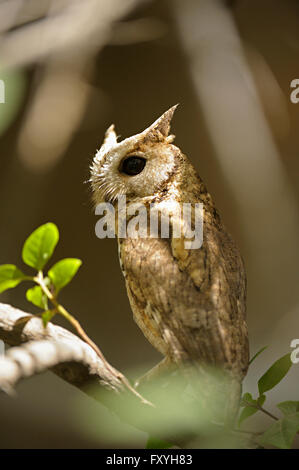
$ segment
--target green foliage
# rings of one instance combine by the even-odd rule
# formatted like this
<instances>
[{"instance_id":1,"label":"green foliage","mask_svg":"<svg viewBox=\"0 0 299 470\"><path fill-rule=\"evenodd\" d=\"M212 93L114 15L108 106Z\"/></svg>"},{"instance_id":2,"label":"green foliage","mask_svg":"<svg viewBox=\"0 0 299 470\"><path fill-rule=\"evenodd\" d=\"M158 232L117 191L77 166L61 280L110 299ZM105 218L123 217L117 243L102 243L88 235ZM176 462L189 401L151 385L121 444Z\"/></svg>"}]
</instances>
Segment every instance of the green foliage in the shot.
<instances>
[{"instance_id":1,"label":"green foliage","mask_svg":"<svg viewBox=\"0 0 299 470\"><path fill-rule=\"evenodd\" d=\"M0 79L4 81L5 87L5 103L0 103L0 135L2 135L7 129L14 120L22 104L22 102L25 92L25 74L20 70L15 69L9 71L0 69Z\"/></svg>"},{"instance_id":2,"label":"green foliage","mask_svg":"<svg viewBox=\"0 0 299 470\"><path fill-rule=\"evenodd\" d=\"M261 395L275 387L284 377L287 373L292 365L290 357L290 352L284 356L276 361L266 372L259 380L258 383L259 394Z\"/></svg>"},{"instance_id":3,"label":"green foliage","mask_svg":"<svg viewBox=\"0 0 299 470\"><path fill-rule=\"evenodd\" d=\"M268 412L262 407L266 399L265 393L273 389L286 375L292 365L290 357L290 352L273 363L258 381L259 396L255 400L250 393L245 393L242 398L241 407L243 408L239 417L239 426L248 418L259 411L263 412L274 419L275 421L270 427L257 438L258 444L262 446L273 446L279 448L286 449L291 448L294 438L299 430L299 401L285 401L276 405L283 415L280 419ZM263 347L253 358L251 362L265 349Z\"/></svg>"},{"instance_id":4,"label":"green foliage","mask_svg":"<svg viewBox=\"0 0 299 470\"><path fill-rule=\"evenodd\" d=\"M27 290L26 295L27 300L31 302L36 306L46 310L48 309L48 301L47 297L43 292L40 286L35 286Z\"/></svg>"},{"instance_id":5,"label":"green foliage","mask_svg":"<svg viewBox=\"0 0 299 470\"><path fill-rule=\"evenodd\" d=\"M283 449L290 449L292 445L295 436L299 430L299 412L287 415L281 419L272 424L266 431L258 440L262 446L266 446L271 445Z\"/></svg>"},{"instance_id":6,"label":"green foliage","mask_svg":"<svg viewBox=\"0 0 299 470\"><path fill-rule=\"evenodd\" d=\"M25 263L37 271L35 276L30 276L23 273L15 266L11 264L0 265L0 293L7 289L15 287L22 281L31 281L36 284L27 290L26 295L27 300L43 310L42 315L42 320L45 327L56 313L60 313L66 317L69 321L73 318L58 304L57 299L58 294L74 277L82 263L81 260L74 258L66 258L57 262L49 271L47 276L44 277L42 270L45 266L52 256L59 239L59 232L57 226L52 223L46 223L37 228L26 240L23 246L22 253L22 258ZM49 299L55 307L51 310L49 309L48 304Z\"/></svg>"},{"instance_id":7,"label":"green foliage","mask_svg":"<svg viewBox=\"0 0 299 470\"><path fill-rule=\"evenodd\" d=\"M267 349L268 346L265 346L263 347L250 359L249 364L250 366L256 358L266 349Z\"/></svg>"},{"instance_id":8,"label":"green foliage","mask_svg":"<svg viewBox=\"0 0 299 470\"><path fill-rule=\"evenodd\" d=\"M43 312L42 317L42 321L45 328L50 320L51 322L52 317L56 314L55 313L53 310L45 310L47 311Z\"/></svg>"},{"instance_id":9,"label":"green foliage","mask_svg":"<svg viewBox=\"0 0 299 470\"><path fill-rule=\"evenodd\" d=\"M146 449L167 449L173 446L169 443L165 441L157 439L157 438L150 436L148 439L146 446Z\"/></svg>"},{"instance_id":10,"label":"green foliage","mask_svg":"<svg viewBox=\"0 0 299 470\"><path fill-rule=\"evenodd\" d=\"M78 259L74 258L66 258L56 263L48 272L48 275L50 279L55 287L57 293L66 285L71 281L77 272L82 263L82 261Z\"/></svg>"},{"instance_id":11,"label":"green foliage","mask_svg":"<svg viewBox=\"0 0 299 470\"><path fill-rule=\"evenodd\" d=\"M26 278L24 274L14 265L10 264L0 265L0 293L1 293L10 288L13 288L17 286L20 282Z\"/></svg>"},{"instance_id":12,"label":"green foliage","mask_svg":"<svg viewBox=\"0 0 299 470\"><path fill-rule=\"evenodd\" d=\"M55 224L51 223L46 223L35 230L27 239L24 244L22 252L22 257L24 262L31 267L35 268L37 270L42 270L52 255L57 243L59 239L59 234L58 229Z\"/></svg>"},{"instance_id":13,"label":"green foliage","mask_svg":"<svg viewBox=\"0 0 299 470\"><path fill-rule=\"evenodd\" d=\"M277 406L285 416L288 416L296 413L299 412L299 401L287 401L277 404Z\"/></svg>"},{"instance_id":14,"label":"green foliage","mask_svg":"<svg viewBox=\"0 0 299 470\"><path fill-rule=\"evenodd\" d=\"M218 414L218 410L212 410L207 405L206 400L197 393L202 388L207 386L206 375L204 379L197 374L191 371L189 376L192 386L186 386L186 379L183 375L173 373L160 376L142 384L142 395L150 399L158 407L139 407L136 413L136 404L128 395L119 400L117 394L108 393L103 389L95 389L91 394L110 409L116 409L124 422L129 422L138 429L148 429L149 437L146 445L146 449L163 449L179 445L178 441L189 442L192 438L194 444L206 448L240 448L243 443L244 433L232 433L219 422L215 422L210 418ZM75 413L79 413L80 427L84 426L87 432L92 432L96 438L109 442L123 443L127 446L134 445L136 441L129 441L128 428L122 428L118 418L114 423L110 414L102 413L102 406L98 411L96 416L94 407L91 409L76 407ZM209 395L209 402L216 403L219 397L219 389L211 388ZM218 378L223 375L214 369L208 372L210 379L218 383Z\"/></svg>"},{"instance_id":15,"label":"green foliage","mask_svg":"<svg viewBox=\"0 0 299 470\"><path fill-rule=\"evenodd\" d=\"M255 400L250 393L245 393L242 398L242 402L244 406L239 418L239 425L240 427L241 423L254 414L259 411L260 407L265 403L266 397L265 395L262 395Z\"/></svg>"}]
</instances>

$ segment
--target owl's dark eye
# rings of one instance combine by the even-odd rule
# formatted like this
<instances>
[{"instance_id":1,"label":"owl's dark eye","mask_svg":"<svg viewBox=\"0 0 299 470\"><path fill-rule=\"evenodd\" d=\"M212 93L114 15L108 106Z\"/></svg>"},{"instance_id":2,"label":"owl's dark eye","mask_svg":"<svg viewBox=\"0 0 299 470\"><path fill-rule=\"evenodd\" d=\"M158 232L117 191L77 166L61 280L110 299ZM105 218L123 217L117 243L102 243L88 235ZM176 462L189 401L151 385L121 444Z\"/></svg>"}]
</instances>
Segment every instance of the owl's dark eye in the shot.
<instances>
[{"instance_id":1,"label":"owl's dark eye","mask_svg":"<svg viewBox=\"0 0 299 470\"><path fill-rule=\"evenodd\" d=\"M120 171L128 175L133 176L138 174L141 173L144 168L146 163L146 159L138 156L129 156L122 162L121 166Z\"/></svg>"}]
</instances>

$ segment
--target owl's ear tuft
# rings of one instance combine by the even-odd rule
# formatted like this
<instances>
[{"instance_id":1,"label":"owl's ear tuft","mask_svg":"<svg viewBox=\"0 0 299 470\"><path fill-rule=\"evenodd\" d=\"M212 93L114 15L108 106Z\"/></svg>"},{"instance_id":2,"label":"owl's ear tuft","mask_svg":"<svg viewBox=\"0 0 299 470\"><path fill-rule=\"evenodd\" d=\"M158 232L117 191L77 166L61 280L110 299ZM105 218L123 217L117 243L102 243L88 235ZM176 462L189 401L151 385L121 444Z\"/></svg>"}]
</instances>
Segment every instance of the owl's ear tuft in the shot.
<instances>
[{"instance_id":1,"label":"owl's ear tuft","mask_svg":"<svg viewBox=\"0 0 299 470\"><path fill-rule=\"evenodd\" d=\"M178 105L178 104L169 109L163 114L149 127L142 133L145 135L146 140L157 141L162 141L166 139L169 135L171 123L174 113Z\"/></svg>"},{"instance_id":2,"label":"owl's ear tuft","mask_svg":"<svg viewBox=\"0 0 299 470\"><path fill-rule=\"evenodd\" d=\"M108 150L110 148L114 146L117 142L117 136L115 132L115 127L113 123L107 130L105 134L104 140L102 146L103 147Z\"/></svg>"},{"instance_id":3,"label":"owl's ear tuft","mask_svg":"<svg viewBox=\"0 0 299 470\"><path fill-rule=\"evenodd\" d=\"M94 160L98 163L102 160L103 156L113 148L117 143L117 136L115 132L115 128L113 123L107 130L105 134L104 140L100 148L97 152L94 158Z\"/></svg>"},{"instance_id":4,"label":"owl's ear tuft","mask_svg":"<svg viewBox=\"0 0 299 470\"><path fill-rule=\"evenodd\" d=\"M164 138L168 137L170 130L171 121L173 117L175 111L178 105L179 104L177 104L168 110L160 117L155 121L151 127L155 130L160 132Z\"/></svg>"}]
</instances>

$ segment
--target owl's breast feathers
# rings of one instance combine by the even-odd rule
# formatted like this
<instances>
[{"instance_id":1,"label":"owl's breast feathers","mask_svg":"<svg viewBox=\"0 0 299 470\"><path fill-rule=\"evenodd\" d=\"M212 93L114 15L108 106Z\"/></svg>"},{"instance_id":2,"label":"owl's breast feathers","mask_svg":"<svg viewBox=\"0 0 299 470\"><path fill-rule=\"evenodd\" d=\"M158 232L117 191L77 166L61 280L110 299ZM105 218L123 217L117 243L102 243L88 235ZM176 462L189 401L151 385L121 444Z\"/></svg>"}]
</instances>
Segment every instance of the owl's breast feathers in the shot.
<instances>
[{"instance_id":1,"label":"owl's breast feathers","mask_svg":"<svg viewBox=\"0 0 299 470\"><path fill-rule=\"evenodd\" d=\"M223 226L217 213L211 204L207 192L204 207L203 243L200 249L184 249L184 239L140 238L125 238L119 240L119 252L121 265L126 281L128 295L135 319L144 334L154 347L177 363L193 362L224 367L240 378L246 374L248 363L248 337L245 319L246 303L246 280L244 266L238 250L232 239Z\"/></svg>"}]
</instances>

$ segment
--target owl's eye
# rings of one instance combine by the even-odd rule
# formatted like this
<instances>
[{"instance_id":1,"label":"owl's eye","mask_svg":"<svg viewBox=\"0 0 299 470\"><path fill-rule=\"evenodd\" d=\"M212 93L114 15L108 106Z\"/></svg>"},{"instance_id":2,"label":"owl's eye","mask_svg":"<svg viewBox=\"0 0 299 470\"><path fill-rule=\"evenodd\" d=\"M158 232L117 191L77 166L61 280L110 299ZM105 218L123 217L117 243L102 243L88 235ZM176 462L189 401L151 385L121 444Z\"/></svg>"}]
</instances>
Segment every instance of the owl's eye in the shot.
<instances>
[{"instance_id":1,"label":"owl's eye","mask_svg":"<svg viewBox=\"0 0 299 470\"><path fill-rule=\"evenodd\" d=\"M128 175L133 176L138 174L141 173L144 168L146 163L146 159L138 156L129 156L123 161L121 166L120 171Z\"/></svg>"}]
</instances>

